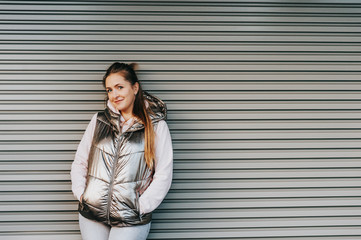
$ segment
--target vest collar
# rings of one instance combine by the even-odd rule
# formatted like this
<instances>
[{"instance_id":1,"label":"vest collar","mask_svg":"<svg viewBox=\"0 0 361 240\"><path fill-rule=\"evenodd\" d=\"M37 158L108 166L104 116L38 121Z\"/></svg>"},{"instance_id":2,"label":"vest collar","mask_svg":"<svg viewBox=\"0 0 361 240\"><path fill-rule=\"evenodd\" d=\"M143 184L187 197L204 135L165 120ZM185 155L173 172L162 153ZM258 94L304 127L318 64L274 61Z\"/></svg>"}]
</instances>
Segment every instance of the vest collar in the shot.
<instances>
[{"instance_id":1,"label":"vest collar","mask_svg":"<svg viewBox=\"0 0 361 240\"><path fill-rule=\"evenodd\" d=\"M143 94L145 99L145 104L148 111L149 112L152 123L153 123L157 122L161 120L165 120L167 115L167 111L166 104L160 99L154 96L143 90ZM106 109L109 115L108 120L112 123L114 131L116 129L119 134L120 132L120 127L121 123L125 121L119 110L117 110L111 103L108 99ZM143 123L136 118L132 118L134 123L127 129L127 133L129 131L136 131L141 129L145 127L144 126Z\"/></svg>"}]
</instances>

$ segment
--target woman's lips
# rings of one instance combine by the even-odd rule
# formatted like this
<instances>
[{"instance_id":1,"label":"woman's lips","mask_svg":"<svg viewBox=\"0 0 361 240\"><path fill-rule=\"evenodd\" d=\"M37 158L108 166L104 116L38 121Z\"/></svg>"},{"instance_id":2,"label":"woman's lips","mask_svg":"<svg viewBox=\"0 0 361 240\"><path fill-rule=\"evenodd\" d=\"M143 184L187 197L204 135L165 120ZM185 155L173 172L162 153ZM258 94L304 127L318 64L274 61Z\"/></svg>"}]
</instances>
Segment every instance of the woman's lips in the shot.
<instances>
[{"instance_id":1,"label":"woman's lips","mask_svg":"<svg viewBox=\"0 0 361 240\"><path fill-rule=\"evenodd\" d=\"M118 103L122 101L123 100L116 100L113 102Z\"/></svg>"}]
</instances>

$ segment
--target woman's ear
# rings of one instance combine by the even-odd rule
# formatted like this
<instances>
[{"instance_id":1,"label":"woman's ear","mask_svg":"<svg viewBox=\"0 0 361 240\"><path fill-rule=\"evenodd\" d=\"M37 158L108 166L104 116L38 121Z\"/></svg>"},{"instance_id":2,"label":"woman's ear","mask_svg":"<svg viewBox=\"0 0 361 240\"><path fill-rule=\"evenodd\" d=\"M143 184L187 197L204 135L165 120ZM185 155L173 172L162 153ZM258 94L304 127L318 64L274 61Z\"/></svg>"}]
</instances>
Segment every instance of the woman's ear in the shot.
<instances>
[{"instance_id":1,"label":"woman's ear","mask_svg":"<svg viewBox=\"0 0 361 240\"><path fill-rule=\"evenodd\" d=\"M134 95L138 95L137 94L139 90L139 84L137 81L133 86Z\"/></svg>"}]
</instances>

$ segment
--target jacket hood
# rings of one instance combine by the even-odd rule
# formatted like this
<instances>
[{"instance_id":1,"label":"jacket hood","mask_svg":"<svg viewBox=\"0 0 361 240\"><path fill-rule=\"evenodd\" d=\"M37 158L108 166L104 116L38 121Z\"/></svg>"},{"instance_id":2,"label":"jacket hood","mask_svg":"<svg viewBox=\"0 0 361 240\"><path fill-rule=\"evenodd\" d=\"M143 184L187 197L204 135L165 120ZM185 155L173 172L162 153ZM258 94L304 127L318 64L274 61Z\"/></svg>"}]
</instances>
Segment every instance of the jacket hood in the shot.
<instances>
[{"instance_id":1,"label":"jacket hood","mask_svg":"<svg viewBox=\"0 0 361 240\"><path fill-rule=\"evenodd\" d=\"M161 120L166 120L167 116L167 109L166 105L162 100L155 96L143 90L143 95L145 100L145 104L151 119L152 123L155 123ZM119 133L120 131L118 122L119 123L121 115L119 111L111 104L110 100L108 100L105 112L109 121L113 126L114 130ZM126 131L135 131L144 128L144 124L139 121L135 120L134 124Z\"/></svg>"},{"instance_id":2,"label":"jacket hood","mask_svg":"<svg viewBox=\"0 0 361 240\"><path fill-rule=\"evenodd\" d=\"M162 100L155 96L148 93L149 92L143 91L143 95L145 99L145 102L148 110L150 107L151 111L150 116L153 122L155 121L166 120L167 114L167 110L166 105Z\"/></svg>"}]
</instances>

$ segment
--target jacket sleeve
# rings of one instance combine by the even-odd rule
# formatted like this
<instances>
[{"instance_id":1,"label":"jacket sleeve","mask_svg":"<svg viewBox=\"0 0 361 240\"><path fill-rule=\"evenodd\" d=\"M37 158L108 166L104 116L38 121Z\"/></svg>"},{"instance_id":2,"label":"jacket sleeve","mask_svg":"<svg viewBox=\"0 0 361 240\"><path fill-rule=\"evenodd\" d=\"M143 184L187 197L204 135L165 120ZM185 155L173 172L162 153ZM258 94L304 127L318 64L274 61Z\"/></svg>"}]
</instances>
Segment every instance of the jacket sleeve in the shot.
<instances>
[{"instance_id":1,"label":"jacket sleeve","mask_svg":"<svg viewBox=\"0 0 361 240\"><path fill-rule=\"evenodd\" d=\"M143 214L151 212L157 208L163 200L168 192L170 188L172 182L173 168L173 152L171 136L167 124L163 119L158 124L156 128L155 135L155 171L152 182L139 198L139 206L140 214Z\"/></svg>"},{"instance_id":2,"label":"jacket sleeve","mask_svg":"<svg viewBox=\"0 0 361 240\"><path fill-rule=\"evenodd\" d=\"M86 182L86 178L88 166L88 157L90 150L92 142L94 132L96 124L97 112L92 118L88 125L84 134L78 146L73 163L72 163L70 175L71 175L72 191L75 197L80 201L80 198L83 193L85 189Z\"/></svg>"}]
</instances>

